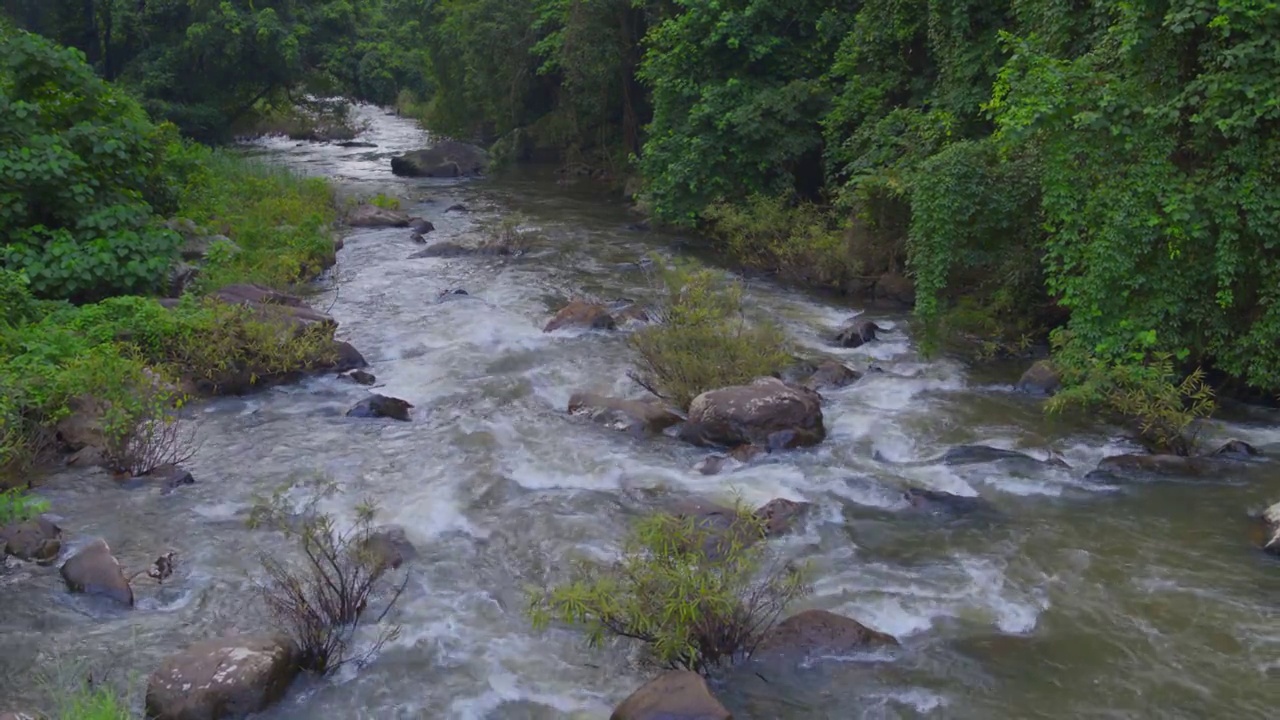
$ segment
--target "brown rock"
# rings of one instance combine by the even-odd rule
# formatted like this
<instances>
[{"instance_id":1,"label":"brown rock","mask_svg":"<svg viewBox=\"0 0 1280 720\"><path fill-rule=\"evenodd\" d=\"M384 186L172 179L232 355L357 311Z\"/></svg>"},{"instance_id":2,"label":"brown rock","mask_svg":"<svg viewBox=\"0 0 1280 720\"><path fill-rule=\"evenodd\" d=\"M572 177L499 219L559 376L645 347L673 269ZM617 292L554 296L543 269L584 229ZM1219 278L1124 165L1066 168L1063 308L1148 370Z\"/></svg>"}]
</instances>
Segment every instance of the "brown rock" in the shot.
<instances>
[{"instance_id":1,"label":"brown rock","mask_svg":"<svg viewBox=\"0 0 1280 720\"><path fill-rule=\"evenodd\" d=\"M101 448L105 446L105 438L102 427L102 417L106 408L99 400L86 396L80 396L68 402L70 414L56 425L56 436L63 447L72 453L87 448Z\"/></svg>"},{"instance_id":2,"label":"brown rock","mask_svg":"<svg viewBox=\"0 0 1280 720\"><path fill-rule=\"evenodd\" d=\"M787 533L810 507L809 503L794 501L782 498L775 498L762 506L755 511L755 516L763 523L766 536L775 537Z\"/></svg>"},{"instance_id":3,"label":"brown rock","mask_svg":"<svg viewBox=\"0 0 1280 720\"><path fill-rule=\"evenodd\" d=\"M388 418L404 422L410 421L410 411L414 406L404 400L374 393L354 406L345 414L349 417L362 418Z\"/></svg>"},{"instance_id":4,"label":"brown rock","mask_svg":"<svg viewBox=\"0 0 1280 720\"><path fill-rule=\"evenodd\" d=\"M489 160L487 152L478 146L450 140L443 140L424 150L412 151L391 159L392 173L399 176L420 177L444 177L448 178L481 174L486 170Z\"/></svg>"},{"instance_id":5,"label":"brown rock","mask_svg":"<svg viewBox=\"0 0 1280 720\"><path fill-rule=\"evenodd\" d=\"M149 678L146 695L146 716L155 720L219 720L223 718L236 718L261 711L281 699L299 672L297 648L286 637L267 635L218 638L196 642L182 652L165 660Z\"/></svg>"},{"instance_id":6,"label":"brown rock","mask_svg":"<svg viewBox=\"0 0 1280 720\"><path fill-rule=\"evenodd\" d=\"M835 341L839 346L847 348L856 348L868 342L876 340L876 333L883 329L867 318L854 317L849 324L837 333Z\"/></svg>"},{"instance_id":7,"label":"brown rock","mask_svg":"<svg viewBox=\"0 0 1280 720\"><path fill-rule=\"evenodd\" d=\"M860 379L861 375L842 363L832 360L828 360L821 363L809 377L803 383L804 387L815 391L827 388L839 388L844 387Z\"/></svg>"},{"instance_id":8,"label":"brown rock","mask_svg":"<svg viewBox=\"0 0 1280 720\"><path fill-rule=\"evenodd\" d=\"M0 527L0 548L5 553L27 561L35 561L41 564L50 564L58 557L61 547L60 539L61 529L52 521L44 517Z\"/></svg>"},{"instance_id":9,"label":"brown rock","mask_svg":"<svg viewBox=\"0 0 1280 720\"><path fill-rule=\"evenodd\" d=\"M887 272L879 277L875 282L874 293L875 299L881 306L912 307L915 302L915 290L914 283L911 279L896 272Z\"/></svg>"},{"instance_id":10,"label":"brown rock","mask_svg":"<svg viewBox=\"0 0 1280 720\"><path fill-rule=\"evenodd\" d=\"M605 306L580 300L573 300L558 312L544 327L543 332L550 332L567 327L585 327L593 329L615 329L616 321Z\"/></svg>"},{"instance_id":11,"label":"brown rock","mask_svg":"<svg viewBox=\"0 0 1280 720\"><path fill-rule=\"evenodd\" d=\"M701 676L691 671L668 671L647 683L629 696L612 713L609 720L732 720L732 715L712 694Z\"/></svg>"},{"instance_id":12,"label":"brown rock","mask_svg":"<svg viewBox=\"0 0 1280 720\"><path fill-rule=\"evenodd\" d=\"M1021 377L1016 385L1016 389L1023 393L1040 396L1047 396L1055 394L1061 385L1060 376L1049 361L1041 360L1034 363Z\"/></svg>"},{"instance_id":13,"label":"brown rock","mask_svg":"<svg viewBox=\"0 0 1280 720\"><path fill-rule=\"evenodd\" d=\"M380 207L370 204L362 204L353 209L346 217L346 223L353 227L409 227L411 223L410 217L404 212Z\"/></svg>"},{"instance_id":14,"label":"brown rock","mask_svg":"<svg viewBox=\"0 0 1280 720\"><path fill-rule=\"evenodd\" d=\"M104 540L97 539L71 557L62 567L60 572L69 590L74 593L82 593L107 597L132 608L134 601L133 591L125 577L121 567Z\"/></svg>"},{"instance_id":15,"label":"brown rock","mask_svg":"<svg viewBox=\"0 0 1280 720\"><path fill-rule=\"evenodd\" d=\"M751 384L710 391L697 396L690 405L688 425L695 427L698 437L707 442L728 446L748 444L766 447L772 450L814 445L825 439L820 395L808 389L789 385L776 378L759 378Z\"/></svg>"},{"instance_id":16,"label":"brown rock","mask_svg":"<svg viewBox=\"0 0 1280 720\"><path fill-rule=\"evenodd\" d=\"M889 635L872 630L852 619L823 610L808 610L788 618L769 631L752 654L753 659L766 661L781 659L798 661L821 656L840 656L870 647L898 645L898 641Z\"/></svg>"},{"instance_id":17,"label":"brown rock","mask_svg":"<svg viewBox=\"0 0 1280 720\"><path fill-rule=\"evenodd\" d=\"M681 418L659 400L637 400L616 398L589 392L579 392L573 394L568 403L568 413L588 416L594 421L621 430L639 433L657 434L680 422Z\"/></svg>"}]
</instances>

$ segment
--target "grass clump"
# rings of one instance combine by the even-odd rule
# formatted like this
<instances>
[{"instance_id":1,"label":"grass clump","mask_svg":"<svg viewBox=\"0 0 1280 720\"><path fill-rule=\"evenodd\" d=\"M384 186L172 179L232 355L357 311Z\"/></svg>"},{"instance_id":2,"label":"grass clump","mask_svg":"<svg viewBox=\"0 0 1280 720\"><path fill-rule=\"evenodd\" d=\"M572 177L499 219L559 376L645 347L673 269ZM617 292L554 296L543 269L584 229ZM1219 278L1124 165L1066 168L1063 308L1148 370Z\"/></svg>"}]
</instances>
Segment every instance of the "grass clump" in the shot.
<instances>
[{"instance_id":1,"label":"grass clump","mask_svg":"<svg viewBox=\"0 0 1280 720\"><path fill-rule=\"evenodd\" d=\"M844 228L833 219L830 212L812 204L791 205L782 197L754 195L744 203L716 202L703 211L702 218L710 233L735 260L748 267L776 272L786 280L819 287L841 289L861 272L860 264L850 251Z\"/></svg>"},{"instance_id":2,"label":"grass clump","mask_svg":"<svg viewBox=\"0 0 1280 720\"><path fill-rule=\"evenodd\" d=\"M637 382L656 395L681 408L686 408L697 395L710 390L746 383L779 370L791 360L784 333L772 322L752 323L745 318L741 285L734 283L724 283L711 270L659 266L659 275L666 295L657 313L659 322L634 334L630 342L639 355L636 371L631 375Z\"/></svg>"},{"instance_id":3,"label":"grass clump","mask_svg":"<svg viewBox=\"0 0 1280 720\"><path fill-rule=\"evenodd\" d=\"M129 720L133 717L128 699L124 697L108 686L85 683L58 699L57 711L55 716L56 720Z\"/></svg>"},{"instance_id":4,"label":"grass clump","mask_svg":"<svg viewBox=\"0 0 1280 720\"><path fill-rule=\"evenodd\" d=\"M660 667L689 669L704 674L716 667L749 656L789 603L810 593L804 570L771 559L766 544L751 541L763 535L762 521L739 508L731 529L717 531L693 520L658 514L639 521L627 537L619 562L609 565L581 563L574 565L570 580L547 591L530 592L528 612L535 627L541 629L556 621L585 629L593 647L614 636L645 642L651 660Z\"/></svg>"}]
</instances>

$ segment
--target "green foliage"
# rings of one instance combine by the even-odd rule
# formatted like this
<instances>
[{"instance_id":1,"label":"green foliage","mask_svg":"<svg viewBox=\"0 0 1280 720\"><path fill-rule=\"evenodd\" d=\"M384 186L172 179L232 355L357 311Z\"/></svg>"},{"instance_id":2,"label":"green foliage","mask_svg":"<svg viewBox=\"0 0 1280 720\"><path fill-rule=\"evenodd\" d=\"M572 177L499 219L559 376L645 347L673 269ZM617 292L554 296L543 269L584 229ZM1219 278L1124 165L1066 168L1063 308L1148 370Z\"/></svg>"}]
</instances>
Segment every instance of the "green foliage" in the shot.
<instances>
[{"instance_id":1,"label":"green foliage","mask_svg":"<svg viewBox=\"0 0 1280 720\"><path fill-rule=\"evenodd\" d=\"M593 647L614 636L646 642L653 660L661 666L705 672L750 654L787 605L811 592L802 569L770 561L767 547L757 540L764 534L761 521L740 507L730 527L717 531L696 522L663 515L651 516L638 522L626 539L619 562L608 567L586 562L574 564L570 580L545 592L530 592L528 610L535 628L546 628L553 620L584 628Z\"/></svg>"},{"instance_id":2,"label":"green foliage","mask_svg":"<svg viewBox=\"0 0 1280 720\"><path fill-rule=\"evenodd\" d=\"M816 287L842 288L860 272L860 261L851 255L845 229L822 209L812 204L790 205L781 197L754 196L740 204L718 202L708 207L701 216L711 236L719 241L730 256L749 267L777 270L784 278Z\"/></svg>"},{"instance_id":3,"label":"green foliage","mask_svg":"<svg viewBox=\"0 0 1280 720\"><path fill-rule=\"evenodd\" d=\"M103 685L94 686L87 683L80 687L59 696L57 700L57 710L55 717L59 720L130 720L134 717L128 699L123 697L110 687Z\"/></svg>"},{"instance_id":4,"label":"green foliage","mask_svg":"<svg viewBox=\"0 0 1280 720\"><path fill-rule=\"evenodd\" d=\"M172 130L152 124L137 102L96 77L75 51L59 48L33 34L0 30L0 266L25 272L36 296L90 300L112 295L158 289L178 247L178 237L158 223L152 211L172 208L164 164L166 145L172 141Z\"/></svg>"},{"instance_id":5,"label":"green foliage","mask_svg":"<svg viewBox=\"0 0 1280 720\"><path fill-rule=\"evenodd\" d=\"M41 498L27 494L25 490L15 488L0 492L0 527L13 523L23 522L48 511L49 505L47 501Z\"/></svg>"},{"instance_id":6,"label":"green foliage","mask_svg":"<svg viewBox=\"0 0 1280 720\"><path fill-rule=\"evenodd\" d=\"M1150 331L1136 333L1127 350L1108 353L1105 357L1086 350L1069 331L1055 333L1055 366L1060 370L1065 388L1048 402L1049 411L1061 411L1072 406L1100 410L1120 419L1134 423L1144 442L1154 451L1188 455L1196 449L1197 420L1210 416L1215 408L1212 389L1205 383L1205 373L1199 368L1188 374L1179 373L1175 368L1173 356L1160 350L1155 334Z\"/></svg>"},{"instance_id":7,"label":"green foliage","mask_svg":"<svg viewBox=\"0 0 1280 720\"><path fill-rule=\"evenodd\" d=\"M399 210L401 206L399 198L389 196L379 193L372 198L369 202L373 205L380 208L392 210Z\"/></svg>"},{"instance_id":8,"label":"green foliage","mask_svg":"<svg viewBox=\"0 0 1280 720\"><path fill-rule=\"evenodd\" d=\"M663 266L659 263L661 281L666 291L664 304L657 313L660 321L635 333L630 341L639 356L634 379L655 394L681 408L687 408L694 397L706 391L746 383L779 370L791 360L784 333L771 323L750 323L743 315L742 288L735 284L725 285L713 271Z\"/></svg>"}]
</instances>

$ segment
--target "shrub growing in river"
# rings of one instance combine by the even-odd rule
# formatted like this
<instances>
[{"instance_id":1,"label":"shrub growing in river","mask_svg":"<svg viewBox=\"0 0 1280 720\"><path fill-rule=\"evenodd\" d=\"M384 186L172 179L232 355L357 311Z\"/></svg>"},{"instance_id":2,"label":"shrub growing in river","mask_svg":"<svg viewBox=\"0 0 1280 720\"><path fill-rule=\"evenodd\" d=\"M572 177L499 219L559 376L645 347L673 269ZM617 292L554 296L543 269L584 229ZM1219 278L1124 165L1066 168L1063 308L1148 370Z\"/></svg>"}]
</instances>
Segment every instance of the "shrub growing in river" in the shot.
<instances>
[{"instance_id":1,"label":"shrub growing in river","mask_svg":"<svg viewBox=\"0 0 1280 720\"><path fill-rule=\"evenodd\" d=\"M762 521L741 508L729 529L701 526L697 520L656 514L639 522L627 537L621 558L615 565L576 564L569 581L546 592L531 592L528 611L535 628L546 628L553 620L585 628L591 645L599 645L608 637L630 638L647 644L653 661L667 668L685 668L702 673L750 654L788 604L810 592L804 570L769 558L767 546L754 540L763 535Z\"/></svg>"},{"instance_id":2,"label":"shrub growing in river","mask_svg":"<svg viewBox=\"0 0 1280 720\"><path fill-rule=\"evenodd\" d=\"M276 529L297 542L303 560L298 563L264 554L260 557L266 576L258 589L274 622L291 636L301 651L302 668L321 674L332 673L347 662L363 663L399 634L399 626L380 628L370 648L354 656L351 651L355 634L371 602L385 591L390 594L373 623L380 623L398 600L409 578L393 588L388 581L386 559L374 541L376 508L370 501L357 505L355 522L344 529L331 514L320 512L319 503L337 492L336 484L320 480L300 486L294 485L255 505L249 525ZM308 494L303 506L296 510L288 501L287 493L295 488Z\"/></svg>"},{"instance_id":3,"label":"shrub growing in river","mask_svg":"<svg viewBox=\"0 0 1280 720\"><path fill-rule=\"evenodd\" d=\"M790 360L783 332L771 323L751 323L743 315L742 289L738 284L723 284L711 270L660 267L659 275L666 294L665 302L655 313L659 322L634 334L630 342L639 355L638 367L631 377L656 395L682 408L687 408L694 397L705 391L748 382L781 369Z\"/></svg>"}]
</instances>

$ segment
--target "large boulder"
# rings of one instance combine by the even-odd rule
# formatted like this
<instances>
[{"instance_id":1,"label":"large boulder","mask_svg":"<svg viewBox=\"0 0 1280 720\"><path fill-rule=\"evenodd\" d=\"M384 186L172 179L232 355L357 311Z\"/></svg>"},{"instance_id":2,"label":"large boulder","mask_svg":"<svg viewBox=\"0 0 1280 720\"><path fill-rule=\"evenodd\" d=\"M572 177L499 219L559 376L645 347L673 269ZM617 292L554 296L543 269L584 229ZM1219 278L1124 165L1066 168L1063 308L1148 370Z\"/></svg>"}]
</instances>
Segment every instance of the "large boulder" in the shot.
<instances>
[{"instance_id":1,"label":"large boulder","mask_svg":"<svg viewBox=\"0 0 1280 720\"><path fill-rule=\"evenodd\" d=\"M689 425L694 426L699 437L707 442L728 446L747 444L761 445L772 450L815 445L825 438L820 396L812 390L787 384L776 378L766 377L749 384L705 392L694 399L688 413Z\"/></svg>"},{"instance_id":2,"label":"large boulder","mask_svg":"<svg viewBox=\"0 0 1280 720\"><path fill-rule=\"evenodd\" d=\"M779 659L801 661L822 657L839 657L870 648L898 645L898 641L892 636L870 629L853 619L823 610L808 610L788 618L770 630L761 641L752 654L752 659L767 661Z\"/></svg>"},{"instance_id":3,"label":"large boulder","mask_svg":"<svg viewBox=\"0 0 1280 720\"><path fill-rule=\"evenodd\" d=\"M219 720L223 718L238 718L261 711L281 699L299 672L297 647L286 638L272 635L217 638L196 642L180 653L166 659L149 678L146 693L146 714L153 720Z\"/></svg>"},{"instance_id":4,"label":"large boulder","mask_svg":"<svg viewBox=\"0 0 1280 720\"><path fill-rule=\"evenodd\" d=\"M567 411L571 414L589 416L593 421L615 429L641 434L657 434L680 422L683 419L659 400L640 400L616 398L589 392L573 393L569 401Z\"/></svg>"},{"instance_id":5,"label":"large boulder","mask_svg":"<svg viewBox=\"0 0 1280 720\"><path fill-rule=\"evenodd\" d=\"M361 204L350 211L346 217L346 223L353 227L375 228L380 227L395 227L400 228L409 227L412 221L410 217L402 211L384 208L371 204Z\"/></svg>"},{"instance_id":6,"label":"large boulder","mask_svg":"<svg viewBox=\"0 0 1280 720\"><path fill-rule=\"evenodd\" d=\"M616 321L605 305L579 300L573 300L561 309L543 328L543 332L551 332L568 327L582 327L594 329L615 329Z\"/></svg>"},{"instance_id":7,"label":"large boulder","mask_svg":"<svg viewBox=\"0 0 1280 720\"><path fill-rule=\"evenodd\" d=\"M437 143L430 148L406 153L391 160L392 173L400 176L419 177L448 178L481 175L487 168L489 159L486 151L476 146L456 141L445 140Z\"/></svg>"},{"instance_id":8,"label":"large boulder","mask_svg":"<svg viewBox=\"0 0 1280 720\"><path fill-rule=\"evenodd\" d=\"M61 574L70 592L103 596L130 607L135 603L132 589L119 563L112 553L104 539L97 539L68 559L61 569Z\"/></svg>"},{"instance_id":9,"label":"large boulder","mask_svg":"<svg viewBox=\"0 0 1280 720\"><path fill-rule=\"evenodd\" d=\"M1043 359L1033 364L1021 377L1016 385L1016 391L1036 396L1050 396L1057 392L1061 385L1061 378L1051 362Z\"/></svg>"},{"instance_id":10,"label":"large boulder","mask_svg":"<svg viewBox=\"0 0 1280 720\"><path fill-rule=\"evenodd\" d=\"M866 318L855 317L835 335L835 343L841 347L850 348L856 348L877 339L876 332L883 330L877 324Z\"/></svg>"},{"instance_id":11,"label":"large boulder","mask_svg":"<svg viewBox=\"0 0 1280 720\"><path fill-rule=\"evenodd\" d=\"M36 561L45 566L58 558L58 554L63 546L63 530L53 521L42 515L34 520L28 520L24 523L16 523L0 527L0 549L7 555L11 555L20 560Z\"/></svg>"},{"instance_id":12,"label":"large boulder","mask_svg":"<svg viewBox=\"0 0 1280 720\"><path fill-rule=\"evenodd\" d=\"M610 720L732 720L732 715L711 693L704 679L697 673L690 671L668 671L647 683L629 696L611 713Z\"/></svg>"},{"instance_id":13,"label":"large boulder","mask_svg":"<svg viewBox=\"0 0 1280 720\"><path fill-rule=\"evenodd\" d=\"M61 549L61 530L55 522L42 516L35 519L0 527L0 551L26 561L34 561L44 564L51 564L58 556Z\"/></svg>"}]
</instances>

